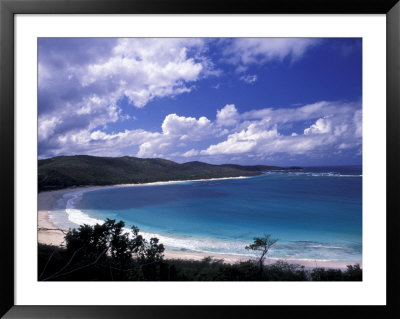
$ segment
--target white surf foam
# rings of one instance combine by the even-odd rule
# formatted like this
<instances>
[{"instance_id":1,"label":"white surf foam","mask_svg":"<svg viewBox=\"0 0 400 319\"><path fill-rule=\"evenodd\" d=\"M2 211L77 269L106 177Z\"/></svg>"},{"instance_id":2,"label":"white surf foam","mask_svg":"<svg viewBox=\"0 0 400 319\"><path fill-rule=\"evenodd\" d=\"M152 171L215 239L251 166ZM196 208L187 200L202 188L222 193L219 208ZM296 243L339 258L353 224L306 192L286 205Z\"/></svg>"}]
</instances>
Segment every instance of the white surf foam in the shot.
<instances>
[{"instance_id":1,"label":"white surf foam","mask_svg":"<svg viewBox=\"0 0 400 319\"><path fill-rule=\"evenodd\" d=\"M78 191L76 192L68 193L63 196L67 197L71 197L71 198L67 200L66 206L65 210L68 216L69 221L77 225L82 225L86 224L92 226L93 226L97 224L102 224L105 222L102 220L93 218L84 213L80 210L75 208L75 206L82 198L82 196L85 191Z\"/></svg>"},{"instance_id":2,"label":"white surf foam","mask_svg":"<svg viewBox=\"0 0 400 319\"><path fill-rule=\"evenodd\" d=\"M285 171L279 171L278 170L274 171L264 172L265 175L273 175L278 174L292 176L297 176L318 177L362 177L362 175L342 174L341 174L337 172L307 172L299 171L301 172Z\"/></svg>"}]
</instances>

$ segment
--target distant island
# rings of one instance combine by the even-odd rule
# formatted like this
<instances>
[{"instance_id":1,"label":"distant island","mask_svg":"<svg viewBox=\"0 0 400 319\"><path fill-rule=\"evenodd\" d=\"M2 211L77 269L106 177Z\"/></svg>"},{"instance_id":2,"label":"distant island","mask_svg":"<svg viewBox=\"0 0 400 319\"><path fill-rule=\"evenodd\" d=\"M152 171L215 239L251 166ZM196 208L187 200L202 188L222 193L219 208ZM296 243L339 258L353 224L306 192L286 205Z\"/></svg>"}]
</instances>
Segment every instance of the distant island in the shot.
<instances>
[{"instance_id":1,"label":"distant island","mask_svg":"<svg viewBox=\"0 0 400 319\"><path fill-rule=\"evenodd\" d=\"M261 175L263 171L293 169L301 169L296 166L288 167L284 167L261 165L246 166L233 164L228 164L216 165L195 161L180 164L169 160L158 158L139 158L126 156L122 157L102 157L83 155L77 155L73 156L61 156L40 160L38 162L38 190L43 191L82 186L95 186L125 184L133 184L177 180L189 180Z\"/></svg>"}]
</instances>

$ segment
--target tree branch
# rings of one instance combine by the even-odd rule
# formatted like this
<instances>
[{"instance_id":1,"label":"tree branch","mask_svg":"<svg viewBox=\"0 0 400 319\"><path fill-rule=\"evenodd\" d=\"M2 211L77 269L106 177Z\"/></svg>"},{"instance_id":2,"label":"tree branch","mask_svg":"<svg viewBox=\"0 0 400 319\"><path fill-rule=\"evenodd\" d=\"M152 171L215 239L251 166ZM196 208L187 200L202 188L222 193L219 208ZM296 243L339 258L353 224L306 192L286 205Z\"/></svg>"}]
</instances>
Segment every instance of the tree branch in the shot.
<instances>
[{"instance_id":1,"label":"tree branch","mask_svg":"<svg viewBox=\"0 0 400 319\"><path fill-rule=\"evenodd\" d=\"M45 271L48 265L54 254L56 250L56 248L55 248L49 257L44 267L44 268L39 277L39 281L41 279L44 274Z\"/></svg>"},{"instance_id":2,"label":"tree branch","mask_svg":"<svg viewBox=\"0 0 400 319\"><path fill-rule=\"evenodd\" d=\"M39 277L39 281L41 279L44 274L47 267L49 263L56 251L58 247L56 246L49 257L46 263L42 272ZM60 244L59 246L63 246L63 245L65 241L65 238Z\"/></svg>"},{"instance_id":3,"label":"tree branch","mask_svg":"<svg viewBox=\"0 0 400 319\"><path fill-rule=\"evenodd\" d=\"M75 251L66 265L62 267L59 271L52 275L44 279L43 281L46 281L50 279L58 277L57 275L69 266L69 265L72 261L75 256L83 247L81 247Z\"/></svg>"},{"instance_id":4,"label":"tree branch","mask_svg":"<svg viewBox=\"0 0 400 319\"><path fill-rule=\"evenodd\" d=\"M83 266L77 268L65 273L55 276L56 274L53 275L45 279L45 280L52 279L62 276L70 274L79 270L93 266L98 262L103 255L107 252L108 248L106 248L96 259L93 263ZM82 248L81 246L80 250ZM60 272L59 270L58 274ZM72 261L72 256L71 259ZM65 267L64 268L65 270Z\"/></svg>"},{"instance_id":5,"label":"tree branch","mask_svg":"<svg viewBox=\"0 0 400 319\"><path fill-rule=\"evenodd\" d=\"M68 232L68 231L58 228L50 228L40 227L39 226L38 231L60 231L64 233L65 234L69 233Z\"/></svg>"}]
</instances>

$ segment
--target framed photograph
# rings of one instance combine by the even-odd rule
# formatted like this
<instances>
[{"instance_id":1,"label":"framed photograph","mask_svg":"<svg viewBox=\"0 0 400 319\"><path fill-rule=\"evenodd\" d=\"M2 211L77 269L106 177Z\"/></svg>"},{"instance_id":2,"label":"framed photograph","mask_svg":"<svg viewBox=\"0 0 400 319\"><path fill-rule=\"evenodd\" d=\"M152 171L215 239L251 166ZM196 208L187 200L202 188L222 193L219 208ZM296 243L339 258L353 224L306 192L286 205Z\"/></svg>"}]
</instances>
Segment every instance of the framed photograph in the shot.
<instances>
[{"instance_id":1,"label":"framed photograph","mask_svg":"<svg viewBox=\"0 0 400 319\"><path fill-rule=\"evenodd\" d=\"M396 195L399 86L399 4L395 1L349 1L344 5L332 1L316 4L312 1L231 2L229 7L221 3L172 1L29 1L1 1L1 151L3 214L0 313L6 318L27 317L166 318L240 317L263 314L308 317L361 317L372 313L387 319L398 314L395 267L397 263L395 229L398 225Z\"/></svg>"}]
</instances>

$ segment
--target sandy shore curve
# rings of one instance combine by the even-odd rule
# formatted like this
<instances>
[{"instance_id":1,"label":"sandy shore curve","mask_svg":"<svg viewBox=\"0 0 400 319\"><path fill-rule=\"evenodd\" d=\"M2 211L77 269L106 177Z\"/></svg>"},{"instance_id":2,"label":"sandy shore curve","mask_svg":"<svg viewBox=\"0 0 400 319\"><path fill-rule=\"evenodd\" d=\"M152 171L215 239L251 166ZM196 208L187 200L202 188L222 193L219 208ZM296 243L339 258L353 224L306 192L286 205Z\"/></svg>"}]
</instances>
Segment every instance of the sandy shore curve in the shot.
<instances>
[{"instance_id":1,"label":"sandy shore curve","mask_svg":"<svg viewBox=\"0 0 400 319\"><path fill-rule=\"evenodd\" d=\"M124 187L146 185L157 185L171 183L184 182L182 181L174 181L170 182L163 182L144 184L133 184L106 186L95 186L71 188L59 190L40 192L38 195L38 216L37 220L38 234L38 243L56 246L65 246L64 238L68 229L62 229L51 221L50 216L50 212L54 213L54 208L58 200L68 193L79 191L93 191L99 189L114 187ZM247 260L250 258L235 255L202 253L198 252L180 251L174 251L168 250L164 253L165 259L203 260L202 259L209 256L215 259L221 259L226 263L234 263ZM327 268L338 268L345 269L347 265L353 265L357 262L331 261L319 260L285 259L267 258L264 264L272 264L279 260L282 260L292 264L298 264L308 268L322 267Z\"/></svg>"}]
</instances>

